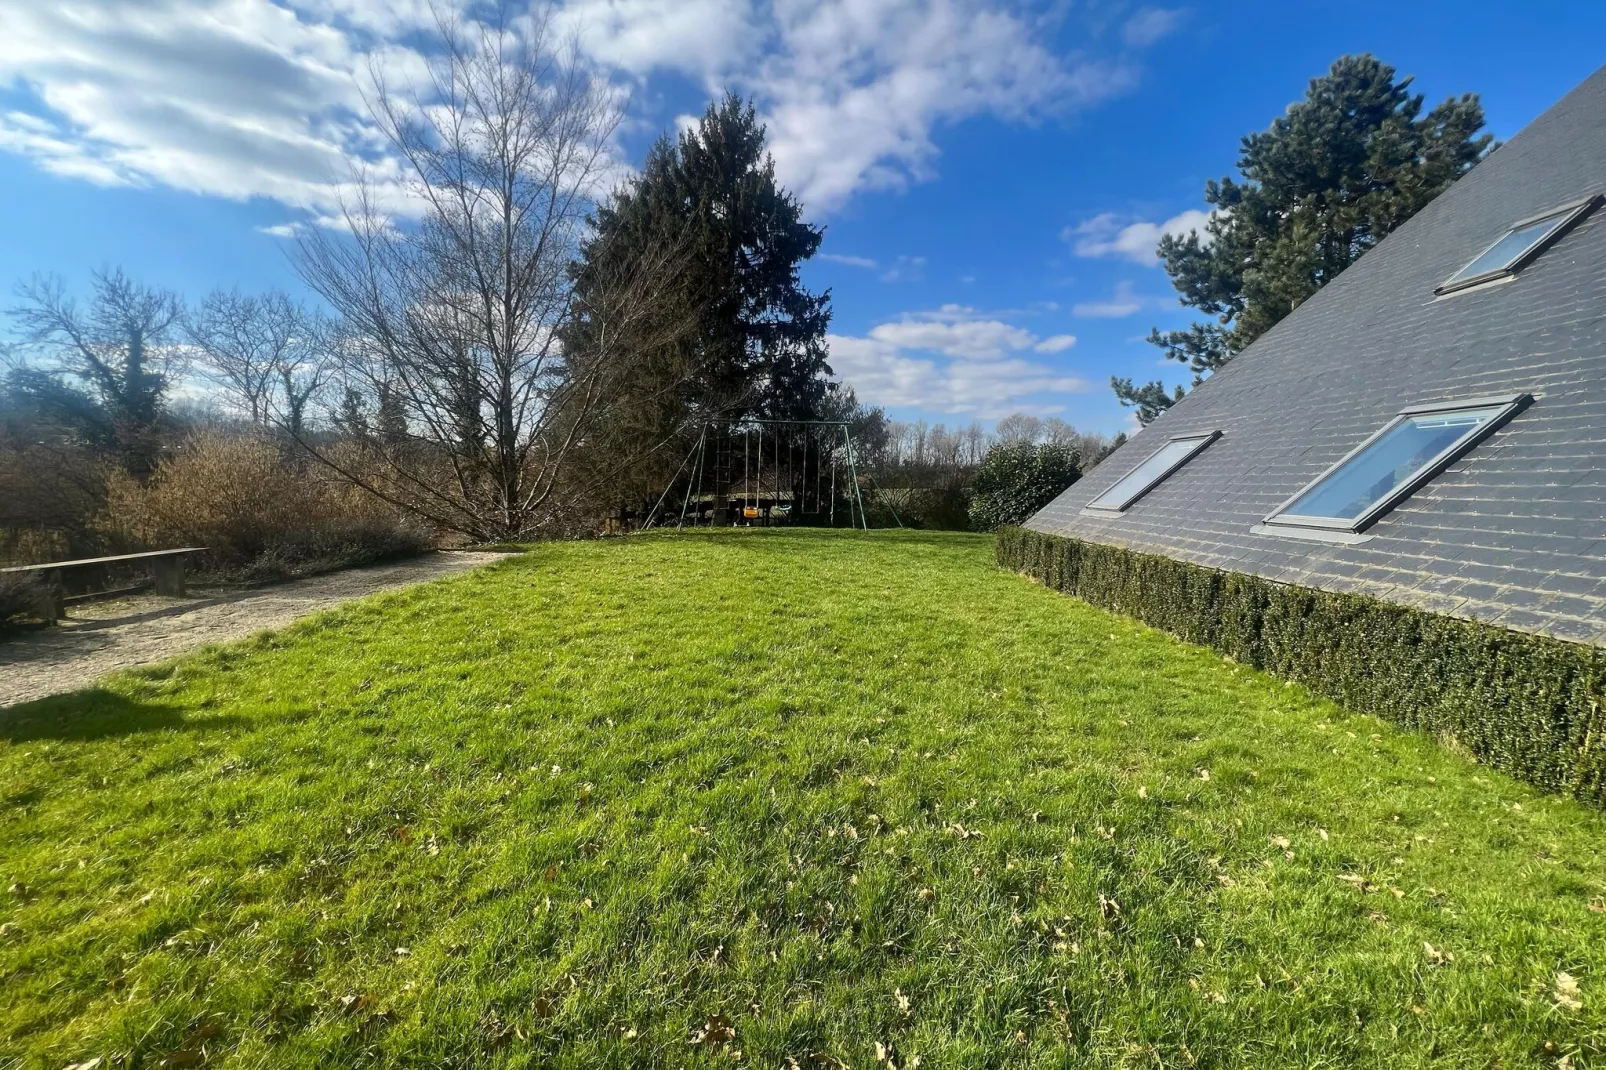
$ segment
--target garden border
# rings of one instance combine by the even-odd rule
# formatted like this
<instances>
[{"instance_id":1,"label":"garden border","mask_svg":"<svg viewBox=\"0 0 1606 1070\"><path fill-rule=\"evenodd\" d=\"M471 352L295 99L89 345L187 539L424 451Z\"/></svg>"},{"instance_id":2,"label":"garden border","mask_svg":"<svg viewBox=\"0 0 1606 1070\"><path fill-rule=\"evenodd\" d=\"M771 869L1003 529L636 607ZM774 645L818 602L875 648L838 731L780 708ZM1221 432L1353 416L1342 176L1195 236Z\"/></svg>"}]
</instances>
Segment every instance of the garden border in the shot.
<instances>
[{"instance_id":1,"label":"garden border","mask_svg":"<svg viewBox=\"0 0 1606 1070\"><path fill-rule=\"evenodd\" d=\"M1298 683L1355 711L1377 715L1408 728L1427 730L1485 763L1545 789L1606 807L1606 649L1444 616L1359 595L1321 591L1120 548L1005 526L997 532L995 550L999 565L1095 605L1126 614L1185 640L1212 648L1235 661Z\"/></svg>"}]
</instances>

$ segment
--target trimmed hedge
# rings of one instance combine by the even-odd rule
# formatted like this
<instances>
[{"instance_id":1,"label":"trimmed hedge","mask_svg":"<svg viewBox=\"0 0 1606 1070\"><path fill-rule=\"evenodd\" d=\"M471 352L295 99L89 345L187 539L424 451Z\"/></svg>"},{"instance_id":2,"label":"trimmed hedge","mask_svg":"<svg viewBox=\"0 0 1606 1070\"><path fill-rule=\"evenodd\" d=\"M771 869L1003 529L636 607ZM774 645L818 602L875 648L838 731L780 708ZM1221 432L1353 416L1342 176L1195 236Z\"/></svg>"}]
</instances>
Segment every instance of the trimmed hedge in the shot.
<instances>
[{"instance_id":1,"label":"trimmed hedge","mask_svg":"<svg viewBox=\"0 0 1606 1070\"><path fill-rule=\"evenodd\" d=\"M1606 650L1439 615L1357 595L1326 592L1218 570L1130 550L1007 527L997 532L997 563L1098 606L1127 614L1190 642L1211 647L1235 661L1301 684L1353 710L1375 714L1407 727L1425 729L1490 765L1549 790L1606 806Z\"/></svg>"}]
</instances>

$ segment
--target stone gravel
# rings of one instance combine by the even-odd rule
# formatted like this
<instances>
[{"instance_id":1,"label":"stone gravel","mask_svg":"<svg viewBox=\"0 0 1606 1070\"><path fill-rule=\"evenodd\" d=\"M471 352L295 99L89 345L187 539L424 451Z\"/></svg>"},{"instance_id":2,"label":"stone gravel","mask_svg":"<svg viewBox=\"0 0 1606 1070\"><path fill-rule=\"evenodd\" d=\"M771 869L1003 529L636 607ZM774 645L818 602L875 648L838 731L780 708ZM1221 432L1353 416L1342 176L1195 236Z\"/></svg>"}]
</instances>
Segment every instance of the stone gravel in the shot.
<instances>
[{"instance_id":1,"label":"stone gravel","mask_svg":"<svg viewBox=\"0 0 1606 1070\"><path fill-rule=\"evenodd\" d=\"M69 619L52 628L23 633L0 643L0 707L88 687L111 672L161 662L207 644L235 641L266 629L280 628L301 617L370 595L400 589L505 558L501 553L452 551L438 552L399 562L317 576L264 588L200 590L181 598L141 595L71 607Z\"/></svg>"}]
</instances>

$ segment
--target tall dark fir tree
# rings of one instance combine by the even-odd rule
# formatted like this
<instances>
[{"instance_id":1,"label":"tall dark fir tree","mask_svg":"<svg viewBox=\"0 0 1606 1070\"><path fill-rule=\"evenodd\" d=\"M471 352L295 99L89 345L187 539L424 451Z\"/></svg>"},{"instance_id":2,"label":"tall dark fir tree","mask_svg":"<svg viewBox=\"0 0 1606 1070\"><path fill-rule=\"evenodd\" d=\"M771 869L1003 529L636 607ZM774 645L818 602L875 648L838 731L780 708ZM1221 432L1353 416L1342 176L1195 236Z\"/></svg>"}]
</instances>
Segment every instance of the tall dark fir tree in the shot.
<instances>
[{"instance_id":1,"label":"tall dark fir tree","mask_svg":"<svg viewBox=\"0 0 1606 1070\"><path fill-rule=\"evenodd\" d=\"M674 140L664 136L651 149L639 175L621 187L595 214L595 233L575 271L582 308L589 288L608 276L608 258L637 256L646 247L675 248L681 268L680 310L695 316L696 328L667 348L653 364L660 382L643 385L641 418L734 420L749 416L806 420L817 415L830 387L824 336L831 316L829 292L814 295L800 281L799 266L819 249L824 232L806 221L798 200L780 185L754 107L728 94ZM583 352L584 316L575 327L574 344Z\"/></svg>"},{"instance_id":2,"label":"tall dark fir tree","mask_svg":"<svg viewBox=\"0 0 1606 1070\"><path fill-rule=\"evenodd\" d=\"M1183 304L1215 318L1178 331L1151 331L1149 341L1193 371L1195 384L1228 361L1471 169L1491 147L1478 97L1471 94L1446 100L1423 115L1424 95L1410 93L1412 77L1397 78L1395 68L1369 55L1340 57L1269 129L1243 138L1238 161L1241 182L1229 177L1207 183L1204 197L1213 210L1204 235L1165 236L1157 249ZM1159 382L1137 385L1128 380L1111 380L1117 396L1146 423L1179 399Z\"/></svg>"}]
</instances>

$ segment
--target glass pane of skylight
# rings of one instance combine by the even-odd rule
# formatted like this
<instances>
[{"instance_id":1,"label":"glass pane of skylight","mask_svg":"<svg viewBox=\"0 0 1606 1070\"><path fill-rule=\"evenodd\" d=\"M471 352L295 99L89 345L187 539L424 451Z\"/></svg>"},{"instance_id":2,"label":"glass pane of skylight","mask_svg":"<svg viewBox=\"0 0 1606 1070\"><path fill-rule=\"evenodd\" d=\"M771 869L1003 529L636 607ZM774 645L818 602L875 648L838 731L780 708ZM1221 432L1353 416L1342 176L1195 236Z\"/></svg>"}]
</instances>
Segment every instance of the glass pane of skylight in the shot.
<instances>
[{"instance_id":1,"label":"glass pane of skylight","mask_svg":"<svg viewBox=\"0 0 1606 1070\"><path fill-rule=\"evenodd\" d=\"M1470 264L1448 280L1447 285L1493 272L1505 270L1530 249L1546 238L1569 217L1565 212L1513 229Z\"/></svg>"},{"instance_id":2,"label":"glass pane of skylight","mask_svg":"<svg viewBox=\"0 0 1606 1070\"><path fill-rule=\"evenodd\" d=\"M1176 439L1167 443L1107 490L1087 504L1089 508L1122 510L1215 437L1208 435Z\"/></svg>"},{"instance_id":3,"label":"glass pane of skylight","mask_svg":"<svg viewBox=\"0 0 1606 1070\"><path fill-rule=\"evenodd\" d=\"M1280 515L1355 520L1417 474L1433 460L1507 410L1506 404L1487 407L1407 416L1333 472L1320 479L1285 508Z\"/></svg>"}]
</instances>

